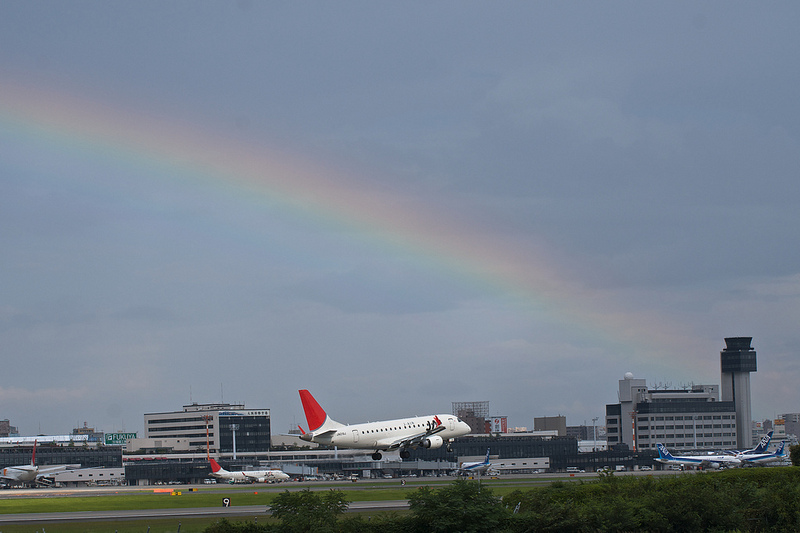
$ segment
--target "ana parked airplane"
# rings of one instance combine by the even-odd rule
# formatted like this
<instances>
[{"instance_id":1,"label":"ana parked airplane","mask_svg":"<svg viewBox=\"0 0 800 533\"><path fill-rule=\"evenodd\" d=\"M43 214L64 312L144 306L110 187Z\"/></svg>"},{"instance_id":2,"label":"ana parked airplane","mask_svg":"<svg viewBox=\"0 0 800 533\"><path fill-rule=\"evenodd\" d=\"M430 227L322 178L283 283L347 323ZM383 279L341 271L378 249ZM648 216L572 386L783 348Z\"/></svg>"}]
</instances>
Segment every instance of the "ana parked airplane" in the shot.
<instances>
[{"instance_id":1,"label":"ana parked airplane","mask_svg":"<svg viewBox=\"0 0 800 533\"><path fill-rule=\"evenodd\" d=\"M663 444L657 443L659 457L654 460L664 464L689 465L697 467L708 467L717 469L723 466L733 467L741 465L742 461L731 455L707 455L685 456L672 456Z\"/></svg>"},{"instance_id":2,"label":"ana parked airplane","mask_svg":"<svg viewBox=\"0 0 800 533\"><path fill-rule=\"evenodd\" d=\"M465 475L478 474L482 475L487 473L490 469L492 465L489 461L490 449L487 448L487 452L484 461L480 462L462 462L458 469L458 474Z\"/></svg>"},{"instance_id":3,"label":"ana parked airplane","mask_svg":"<svg viewBox=\"0 0 800 533\"><path fill-rule=\"evenodd\" d=\"M773 434L771 429L766 435L762 436L757 446L749 450L741 451L725 452L738 457L744 454L766 454Z\"/></svg>"},{"instance_id":4,"label":"ana parked airplane","mask_svg":"<svg viewBox=\"0 0 800 533\"><path fill-rule=\"evenodd\" d=\"M774 453L750 454L742 454L736 457L741 460L743 464L750 465L758 465L778 461L785 459L787 455L784 449L786 443L782 441L779 447Z\"/></svg>"},{"instance_id":5,"label":"ana parked airplane","mask_svg":"<svg viewBox=\"0 0 800 533\"><path fill-rule=\"evenodd\" d=\"M230 472L222 468L213 458L209 458L212 471L210 475L215 478L226 480L230 483L240 482L261 483L266 483L285 480L289 479L289 475L278 469Z\"/></svg>"},{"instance_id":6,"label":"ana parked airplane","mask_svg":"<svg viewBox=\"0 0 800 533\"><path fill-rule=\"evenodd\" d=\"M332 420L307 389L299 391L309 429L308 434L300 428L302 434L300 438L304 441L347 448L376 450L372 455L373 460L380 460L383 455L379 452L398 449L401 457L406 458L410 455L408 448L438 448L447 444L447 450L451 452L450 443L454 438L468 434L471 430L468 424L453 415L442 414L348 425Z\"/></svg>"}]
</instances>

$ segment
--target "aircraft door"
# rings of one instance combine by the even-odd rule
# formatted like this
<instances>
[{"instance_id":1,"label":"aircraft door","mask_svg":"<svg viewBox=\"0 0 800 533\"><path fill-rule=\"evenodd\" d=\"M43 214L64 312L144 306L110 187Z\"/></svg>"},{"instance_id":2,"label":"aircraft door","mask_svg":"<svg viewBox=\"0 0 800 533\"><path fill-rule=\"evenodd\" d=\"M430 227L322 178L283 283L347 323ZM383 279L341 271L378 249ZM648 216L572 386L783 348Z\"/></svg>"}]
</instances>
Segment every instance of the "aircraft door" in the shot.
<instances>
[{"instance_id":1,"label":"aircraft door","mask_svg":"<svg viewBox=\"0 0 800 533\"><path fill-rule=\"evenodd\" d=\"M357 443L359 439L359 437L358 430L352 430L353 440L354 443Z\"/></svg>"},{"instance_id":2,"label":"aircraft door","mask_svg":"<svg viewBox=\"0 0 800 533\"><path fill-rule=\"evenodd\" d=\"M454 418L450 417L449 419L448 417L448 428L450 431L454 431L455 427L455 422Z\"/></svg>"}]
</instances>

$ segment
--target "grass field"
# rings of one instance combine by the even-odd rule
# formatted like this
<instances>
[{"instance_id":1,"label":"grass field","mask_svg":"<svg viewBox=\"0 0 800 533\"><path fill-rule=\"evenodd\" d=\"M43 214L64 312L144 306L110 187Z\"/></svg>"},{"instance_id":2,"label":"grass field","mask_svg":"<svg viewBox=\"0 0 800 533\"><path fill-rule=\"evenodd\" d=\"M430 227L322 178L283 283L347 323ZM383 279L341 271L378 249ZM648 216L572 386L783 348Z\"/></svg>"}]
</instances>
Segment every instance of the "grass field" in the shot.
<instances>
[{"instance_id":1,"label":"grass field","mask_svg":"<svg viewBox=\"0 0 800 533\"><path fill-rule=\"evenodd\" d=\"M223 497L229 497L234 506L269 505L273 498L284 490L343 490L350 501L381 501L406 499L409 493L421 486L444 486L451 483L452 479L419 479L404 486L399 483L361 481L355 484L314 483L279 486L258 486L226 485L197 488L190 492L187 487L175 487L174 494L143 491L95 494L91 495L54 495L49 488L31 491L30 495L0 499L0 514L69 512L74 511L103 511L211 507L220 507ZM217 518L165 518L78 522L64 521L53 523L0 524L0 533L93 533L97 532L128 533L200 533ZM487 479L482 482L500 496L521 488L528 488L555 480L551 478L546 480L532 479ZM256 517L230 518L231 521L271 520L267 515Z\"/></svg>"},{"instance_id":2,"label":"grass field","mask_svg":"<svg viewBox=\"0 0 800 533\"><path fill-rule=\"evenodd\" d=\"M32 496L0 500L0 514L51 512L126 510L210 507L219 507L223 497L229 497L236 506L267 505L282 489L264 489L255 486L251 491L235 485L189 491L185 488L175 488L175 493L135 492L82 496L44 497L50 489L42 489L32 492ZM380 501L405 499L407 494L419 486L447 485L451 481L433 480L421 480L405 486L383 482L372 483L367 481L356 484L310 484L285 486L285 490L324 490L335 489L344 491L350 501ZM542 482L537 480L508 481L504 480L486 480L482 482L500 496L516 489L529 487Z\"/></svg>"}]
</instances>

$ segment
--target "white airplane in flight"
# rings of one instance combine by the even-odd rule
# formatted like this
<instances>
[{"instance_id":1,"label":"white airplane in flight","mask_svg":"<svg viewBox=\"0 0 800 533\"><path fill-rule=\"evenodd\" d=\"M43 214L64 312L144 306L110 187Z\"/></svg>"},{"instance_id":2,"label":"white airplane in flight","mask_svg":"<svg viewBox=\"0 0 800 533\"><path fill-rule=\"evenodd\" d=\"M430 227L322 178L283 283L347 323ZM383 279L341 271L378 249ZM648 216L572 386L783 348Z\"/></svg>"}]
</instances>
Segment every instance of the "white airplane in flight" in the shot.
<instances>
[{"instance_id":1,"label":"white airplane in flight","mask_svg":"<svg viewBox=\"0 0 800 533\"><path fill-rule=\"evenodd\" d=\"M489 461L490 449L487 448L487 452L484 461L476 462L462 462L458 469L458 474L465 475L478 474L482 475L487 473L490 469L492 465Z\"/></svg>"},{"instance_id":2,"label":"white airplane in flight","mask_svg":"<svg viewBox=\"0 0 800 533\"><path fill-rule=\"evenodd\" d=\"M226 480L230 483L240 482L261 483L268 483L290 479L288 475L279 469L230 472L222 468L213 458L209 458L212 471L210 475L215 478Z\"/></svg>"},{"instance_id":3,"label":"white airplane in flight","mask_svg":"<svg viewBox=\"0 0 800 533\"><path fill-rule=\"evenodd\" d=\"M749 454L747 452L736 457L741 460L744 465L754 465L763 464L771 462L780 461L786 458L787 454L784 449L786 443L782 441L779 447L774 453Z\"/></svg>"},{"instance_id":4,"label":"white airplane in flight","mask_svg":"<svg viewBox=\"0 0 800 533\"><path fill-rule=\"evenodd\" d=\"M452 415L442 414L348 425L332 420L307 389L299 391L309 429L308 434L300 427L302 440L315 443L346 448L376 450L372 455L373 460L380 460L383 455L379 452L398 449L401 458L407 458L410 454L408 448L428 448L435 449L447 444L447 451L452 451L450 444L454 438L470 433L471 429L467 423Z\"/></svg>"},{"instance_id":5,"label":"white airplane in flight","mask_svg":"<svg viewBox=\"0 0 800 533\"><path fill-rule=\"evenodd\" d=\"M684 456L673 456L662 443L657 443L659 457L654 460L664 464L689 465L697 467L708 467L717 469L723 466L732 467L741 466L742 462L740 459L731 455L706 455Z\"/></svg>"}]
</instances>

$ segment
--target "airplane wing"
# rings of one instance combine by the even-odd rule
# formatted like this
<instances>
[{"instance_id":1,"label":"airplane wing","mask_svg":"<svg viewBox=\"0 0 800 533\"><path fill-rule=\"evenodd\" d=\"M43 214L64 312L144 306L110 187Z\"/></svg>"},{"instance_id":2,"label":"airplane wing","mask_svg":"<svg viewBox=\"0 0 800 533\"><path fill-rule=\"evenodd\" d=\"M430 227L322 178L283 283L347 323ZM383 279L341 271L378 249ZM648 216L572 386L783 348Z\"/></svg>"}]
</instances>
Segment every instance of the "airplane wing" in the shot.
<instances>
[{"instance_id":1,"label":"airplane wing","mask_svg":"<svg viewBox=\"0 0 800 533\"><path fill-rule=\"evenodd\" d=\"M68 465L58 465L46 467L39 467L38 469L37 478L41 477L58 472L69 470L77 468L80 468L80 465Z\"/></svg>"}]
</instances>

